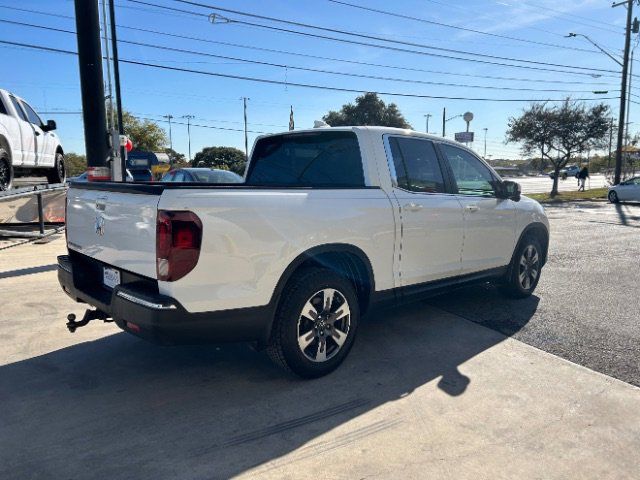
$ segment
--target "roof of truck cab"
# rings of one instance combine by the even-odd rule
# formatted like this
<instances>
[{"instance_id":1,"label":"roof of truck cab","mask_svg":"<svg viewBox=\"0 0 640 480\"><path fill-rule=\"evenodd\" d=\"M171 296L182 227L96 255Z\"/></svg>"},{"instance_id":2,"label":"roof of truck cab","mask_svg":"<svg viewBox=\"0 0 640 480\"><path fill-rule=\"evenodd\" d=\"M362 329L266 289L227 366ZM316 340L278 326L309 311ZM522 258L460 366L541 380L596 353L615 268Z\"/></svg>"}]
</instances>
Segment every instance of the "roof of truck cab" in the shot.
<instances>
[{"instance_id":1,"label":"roof of truck cab","mask_svg":"<svg viewBox=\"0 0 640 480\"><path fill-rule=\"evenodd\" d=\"M285 135L291 135L309 133L315 133L323 131L358 131L367 132L373 134L377 133L381 135L387 134L409 136L429 139L431 140L449 144L457 147L469 150L473 152L473 150L461 143L439 136L416 131L415 130L381 126L343 126L333 127L328 126L306 129L271 133L259 136L258 139L267 137Z\"/></svg>"}]
</instances>

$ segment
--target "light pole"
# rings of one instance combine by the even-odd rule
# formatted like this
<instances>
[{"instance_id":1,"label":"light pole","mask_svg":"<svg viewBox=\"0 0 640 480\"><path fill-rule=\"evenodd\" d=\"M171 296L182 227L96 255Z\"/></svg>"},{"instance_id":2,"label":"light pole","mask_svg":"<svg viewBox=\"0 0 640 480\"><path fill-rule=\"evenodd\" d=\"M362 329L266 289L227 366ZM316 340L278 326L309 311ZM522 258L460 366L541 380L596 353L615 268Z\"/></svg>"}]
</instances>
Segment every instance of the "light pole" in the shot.
<instances>
[{"instance_id":1,"label":"light pole","mask_svg":"<svg viewBox=\"0 0 640 480\"><path fill-rule=\"evenodd\" d=\"M627 85L629 61L630 39L631 35L632 17L633 0L626 0L613 4L612 7L616 7L622 5L626 5L627 9L627 14L625 44L624 53L622 62L609 53L592 40L586 35L574 33L569 33L568 37L575 37L579 36L584 38L619 65L622 67L621 90L620 94L619 123L617 135L616 164L615 165L614 184L620 183L622 162L622 148L624 140L625 113L626 105ZM638 27L634 23L634 31Z\"/></svg>"},{"instance_id":2,"label":"light pole","mask_svg":"<svg viewBox=\"0 0 640 480\"><path fill-rule=\"evenodd\" d=\"M486 128L483 128L484 132L484 157L483 157L486 161L487 153L487 136L488 128L484 127Z\"/></svg>"},{"instance_id":3,"label":"light pole","mask_svg":"<svg viewBox=\"0 0 640 480\"><path fill-rule=\"evenodd\" d=\"M248 97L240 97L243 101L244 115L244 133L245 153L245 157L248 162L248 142L247 121L247 103Z\"/></svg>"},{"instance_id":4,"label":"light pole","mask_svg":"<svg viewBox=\"0 0 640 480\"><path fill-rule=\"evenodd\" d=\"M189 162L191 162L191 148L190 127L190 120L194 118L196 118L192 115L183 115L182 118L186 118L187 120L188 140L188 148Z\"/></svg>"},{"instance_id":5,"label":"light pole","mask_svg":"<svg viewBox=\"0 0 640 480\"><path fill-rule=\"evenodd\" d=\"M165 115L162 117L168 120L169 128L169 135L170 145L170 149L173 150L172 143L172 135L171 120L174 118L173 115L169 114Z\"/></svg>"},{"instance_id":6,"label":"light pole","mask_svg":"<svg viewBox=\"0 0 640 480\"><path fill-rule=\"evenodd\" d=\"M426 114L424 115L426 122L425 133L429 133L429 120L432 115L430 114Z\"/></svg>"},{"instance_id":7,"label":"light pole","mask_svg":"<svg viewBox=\"0 0 640 480\"><path fill-rule=\"evenodd\" d=\"M446 118L446 108L443 109L442 131L442 136L445 137L446 135L446 123L456 118L463 117L464 115L465 114L460 114L453 116L449 118Z\"/></svg>"}]
</instances>

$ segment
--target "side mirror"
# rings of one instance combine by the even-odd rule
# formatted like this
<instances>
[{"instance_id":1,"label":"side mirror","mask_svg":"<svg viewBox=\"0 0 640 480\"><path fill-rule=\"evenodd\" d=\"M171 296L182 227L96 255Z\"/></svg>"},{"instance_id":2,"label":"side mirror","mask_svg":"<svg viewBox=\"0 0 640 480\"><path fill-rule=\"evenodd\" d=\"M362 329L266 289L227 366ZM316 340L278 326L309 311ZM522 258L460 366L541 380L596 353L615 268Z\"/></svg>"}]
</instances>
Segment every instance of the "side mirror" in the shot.
<instances>
[{"instance_id":1,"label":"side mirror","mask_svg":"<svg viewBox=\"0 0 640 480\"><path fill-rule=\"evenodd\" d=\"M49 131L55 130L57 127L56 122L53 120L48 120L46 124L41 129L48 132Z\"/></svg>"},{"instance_id":2,"label":"side mirror","mask_svg":"<svg viewBox=\"0 0 640 480\"><path fill-rule=\"evenodd\" d=\"M508 199L518 202L521 198L521 187L519 183L507 180L499 184L498 195L499 198Z\"/></svg>"}]
</instances>

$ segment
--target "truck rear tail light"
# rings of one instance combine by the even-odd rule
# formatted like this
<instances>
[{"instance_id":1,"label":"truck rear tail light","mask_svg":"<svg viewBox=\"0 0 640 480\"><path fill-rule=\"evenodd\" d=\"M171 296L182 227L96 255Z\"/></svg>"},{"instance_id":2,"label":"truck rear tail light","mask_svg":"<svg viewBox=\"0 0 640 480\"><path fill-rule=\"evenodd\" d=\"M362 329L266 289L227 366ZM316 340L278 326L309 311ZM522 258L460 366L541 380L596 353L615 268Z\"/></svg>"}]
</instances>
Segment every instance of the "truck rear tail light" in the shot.
<instances>
[{"instance_id":1,"label":"truck rear tail light","mask_svg":"<svg viewBox=\"0 0 640 480\"><path fill-rule=\"evenodd\" d=\"M195 268L199 258L202 235L202 224L197 215L189 211L173 211L159 210L157 218L156 241L157 273L158 280L169 281L176 281L183 277Z\"/></svg>"},{"instance_id":2,"label":"truck rear tail light","mask_svg":"<svg viewBox=\"0 0 640 480\"><path fill-rule=\"evenodd\" d=\"M111 172L109 167L88 167L87 171L88 175L88 182L101 181L111 181Z\"/></svg>"}]
</instances>

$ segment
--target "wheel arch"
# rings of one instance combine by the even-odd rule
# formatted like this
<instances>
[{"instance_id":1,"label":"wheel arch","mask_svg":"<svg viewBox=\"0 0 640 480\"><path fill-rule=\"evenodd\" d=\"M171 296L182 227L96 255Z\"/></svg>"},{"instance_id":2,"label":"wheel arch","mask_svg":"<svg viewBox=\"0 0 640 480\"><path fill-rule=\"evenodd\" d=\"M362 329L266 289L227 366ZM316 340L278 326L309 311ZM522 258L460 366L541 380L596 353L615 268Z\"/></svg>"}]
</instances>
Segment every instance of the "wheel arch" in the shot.
<instances>
[{"instance_id":1,"label":"wheel arch","mask_svg":"<svg viewBox=\"0 0 640 480\"><path fill-rule=\"evenodd\" d=\"M55 153L58 154L58 153L64 155L64 151L61 145L59 143L56 148Z\"/></svg>"},{"instance_id":2,"label":"wheel arch","mask_svg":"<svg viewBox=\"0 0 640 480\"><path fill-rule=\"evenodd\" d=\"M357 291L361 311L366 312L372 294L375 290L375 277L370 261L366 254L359 248L350 244L335 243L322 245L311 248L301 253L290 263L281 276L272 296L271 304L275 307L286 285L296 272L303 268L314 267L328 268L344 276L352 282Z\"/></svg>"},{"instance_id":3,"label":"wheel arch","mask_svg":"<svg viewBox=\"0 0 640 480\"><path fill-rule=\"evenodd\" d=\"M7 153L9 157L9 161L12 162L12 153L10 145L7 139L4 135L0 134L0 148L3 148Z\"/></svg>"},{"instance_id":4,"label":"wheel arch","mask_svg":"<svg viewBox=\"0 0 640 480\"><path fill-rule=\"evenodd\" d=\"M542 255L542 266L546 263L548 254L549 240L549 230L542 222L535 222L526 226L520 235L513 254L514 256L524 239L530 236L535 236L540 242L543 250ZM513 255L512 257L512 264L513 262Z\"/></svg>"}]
</instances>

